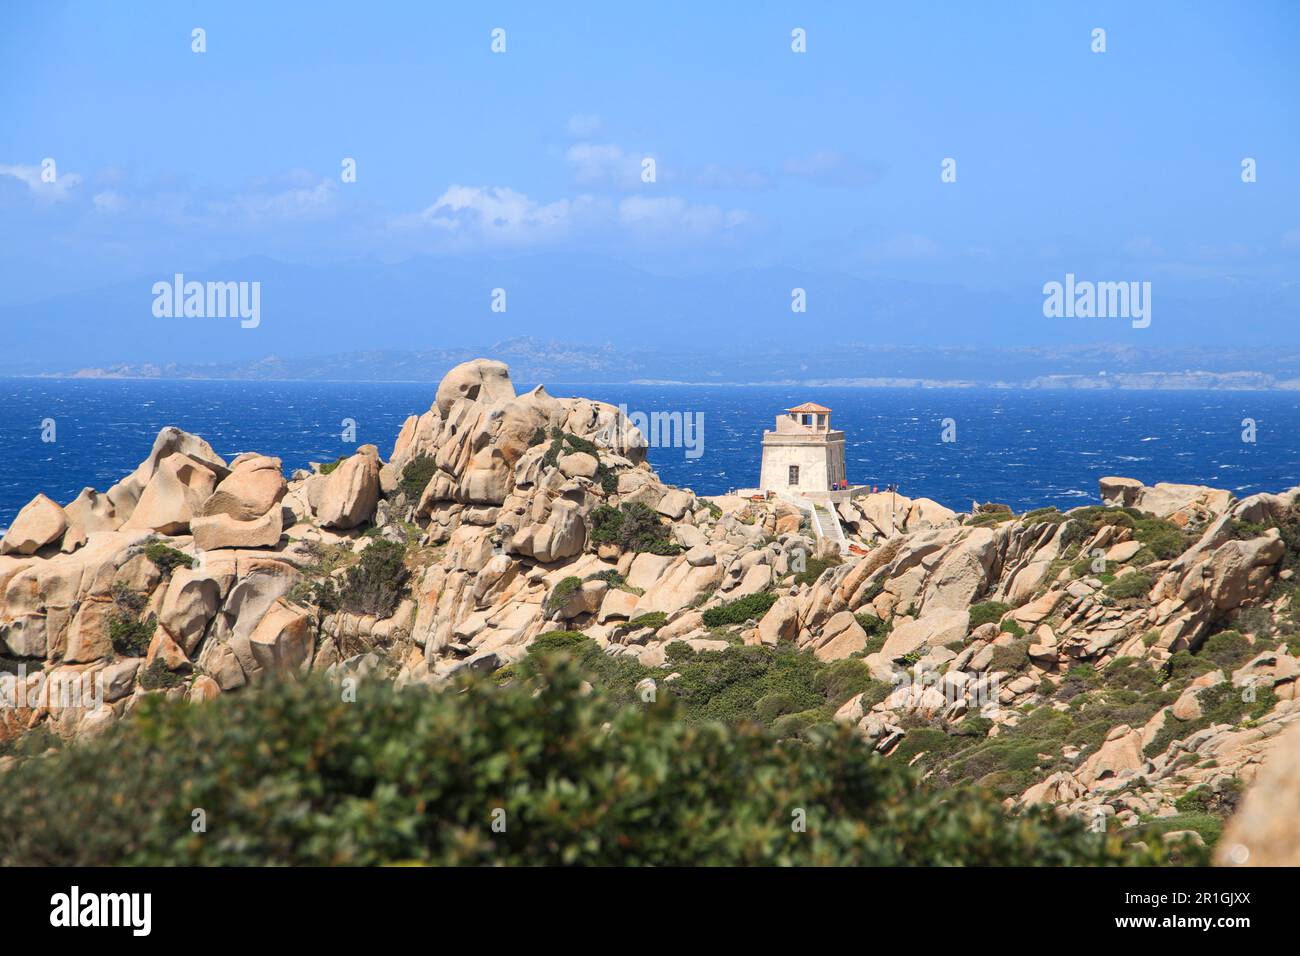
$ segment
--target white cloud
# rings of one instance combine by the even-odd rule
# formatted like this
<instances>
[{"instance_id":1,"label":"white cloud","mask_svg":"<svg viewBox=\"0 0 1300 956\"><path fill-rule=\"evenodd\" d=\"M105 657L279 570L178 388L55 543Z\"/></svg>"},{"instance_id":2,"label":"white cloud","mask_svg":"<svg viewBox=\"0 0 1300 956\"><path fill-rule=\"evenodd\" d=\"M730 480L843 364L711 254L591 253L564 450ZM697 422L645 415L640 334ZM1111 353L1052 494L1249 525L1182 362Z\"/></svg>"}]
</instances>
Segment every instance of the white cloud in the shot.
<instances>
[{"instance_id":1,"label":"white cloud","mask_svg":"<svg viewBox=\"0 0 1300 956\"><path fill-rule=\"evenodd\" d=\"M69 198L71 190L82 182L82 177L75 173L56 174L53 182L44 182L41 166L13 165L0 164L0 176L7 176L18 179L27 185L33 194L44 201L60 201ZM57 163L54 170L57 173Z\"/></svg>"},{"instance_id":2,"label":"white cloud","mask_svg":"<svg viewBox=\"0 0 1300 956\"><path fill-rule=\"evenodd\" d=\"M621 201L618 207L618 220L621 225L641 233L683 233L695 236L714 235L746 224L751 218L742 210L725 210L715 205L694 205L679 197L652 198L633 195Z\"/></svg>"},{"instance_id":3,"label":"white cloud","mask_svg":"<svg viewBox=\"0 0 1300 956\"><path fill-rule=\"evenodd\" d=\"M414 216L400 217L394 224L400 226L430 226L442 233L469 242L514 245L528 244L561 237L567 234L575 217L590 211L595 206L590 197L584 196L543 204L507 187L488 187L451 185L433 204Z\"/></svg>"},{"instance_id":4,"label":"white cloud","mask_svg":"<svg viewBox=\"0 0 1300 956\"><path fill-rule=\"evenodd\" d=\"M566 151L565 158L575 182L585 185L598 185L622 188L631 188L641 184L641 164L645 157L629 154L616 144L577 143Z\"/></svg>"},{"instance_id":5,"label":"white cloud","mask_svg":"<svg viewBox=\"0 0 1300 956\"><path fill-rule=\"evenodd\" d=\"M237 195L228 200L208 202L209 212L224 216L236 215L248 221L259 222L299 219L315 216L332 211L338 187L332 180L322 179L310 185L297 185L290 188L274 192L248 192Z\"/></svg>"}]
</instances>

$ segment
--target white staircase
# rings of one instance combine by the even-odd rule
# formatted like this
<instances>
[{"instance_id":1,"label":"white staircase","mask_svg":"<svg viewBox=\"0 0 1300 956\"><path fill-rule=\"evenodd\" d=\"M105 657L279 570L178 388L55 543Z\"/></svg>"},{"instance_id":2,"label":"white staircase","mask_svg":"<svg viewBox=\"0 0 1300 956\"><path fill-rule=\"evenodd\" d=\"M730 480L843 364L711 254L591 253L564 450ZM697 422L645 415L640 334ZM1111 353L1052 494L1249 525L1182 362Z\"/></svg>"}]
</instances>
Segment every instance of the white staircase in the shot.
<instances>
[{"instance_id":1,"label":"white staircase","mask_svg":"<svg viewBox=\"0 0 1300 956\"><path fill-rule=\"evenodd\" d=\"M829 541L842 556L848 552L848 543L838 516L832 504L821 502L815 502L803 497L784 492L777 492L777 498L799 509L808 515L815 535L818 542Z\"/></svg>"}]
</instances>

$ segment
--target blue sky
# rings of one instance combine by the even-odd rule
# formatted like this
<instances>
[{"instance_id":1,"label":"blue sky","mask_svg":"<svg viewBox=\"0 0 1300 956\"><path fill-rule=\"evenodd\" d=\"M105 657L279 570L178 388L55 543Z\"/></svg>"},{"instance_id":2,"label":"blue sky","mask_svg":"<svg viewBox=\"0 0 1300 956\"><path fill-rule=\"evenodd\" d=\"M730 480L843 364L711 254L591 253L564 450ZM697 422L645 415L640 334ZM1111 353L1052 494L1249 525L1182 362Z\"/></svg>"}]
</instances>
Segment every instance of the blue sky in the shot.
<instances>
[{"instance_id":1,"label":"blue sky","mask_svg":"<svg viewBox=\"0 0 1300 956\"><path fill-rule=\"evenodd\" d=\"M1300 4L1289 2L710 4L60 3L0 7L0 308L139 277L202 269L251 255L316 266L370 259L395 262L419 255L488 258L540 253L608 257L676 277L773 267L999 290L1035 289L1068 271L1101 279L1146 279L1185 298L1247 285L1266 294L1296 288L1300 256ZM1257 159L1258 183L1240 182L1242 157ZM56 159L58 182L38 181L42 158ZM957 183L940 183L940 161L957 159ZM357 183L339 182L344 157L357 159ZM643 157L656 159L657 183L639 182ZM792 28L807 30L807 54L791 53ZM207 53L191 53L191 28L206 29ZM490 52L490 30L505 28L507 53ZM1106 53L1090 51L1092 28L1106 29Z\"/></svg>"}]
</instances>

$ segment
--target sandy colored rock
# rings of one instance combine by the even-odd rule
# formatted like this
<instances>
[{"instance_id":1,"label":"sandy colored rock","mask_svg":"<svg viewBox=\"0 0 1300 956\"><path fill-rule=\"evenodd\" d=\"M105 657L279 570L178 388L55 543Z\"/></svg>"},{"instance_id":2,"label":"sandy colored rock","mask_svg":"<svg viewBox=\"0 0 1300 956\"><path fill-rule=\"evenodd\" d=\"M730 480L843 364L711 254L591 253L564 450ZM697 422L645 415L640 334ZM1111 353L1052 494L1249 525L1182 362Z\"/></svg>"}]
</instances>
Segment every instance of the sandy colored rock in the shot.
<instances>
[{"instance_id":1,"label":"sandy colored rock","mask_svg":"<svg viewBox=\"0 0 1300 956\"><path fill-rule=\"evenodd\" d=\"M216 580L198 571L178 567L173 573L163 600L159 614L159 622L169 632L188 654L193 653L220 604L220 587Z\"/></svg>"},{"instance_id":2,"label":"sandy colored rock","mask_svg":"<svg viewBox=\"0 0 1300 956\"><path fill-rule=\"evenodd\" d=\"M898 660L925 645L935 648L964 639L969 628L969 611L941 608L915 619L903 619L893 628L880 653L888 659Z\"/></svg>"},{"instance_id":3,"label":"sandy colored rock","mask_svg":"<svg viewBox=\"0 0 1300 956\"><path fill-rule=\"evenodd\" d=\"M1240 806L1229 822L1215 852L1215 863L1227 866L1300 866L1300 724L1292 724L1274 745L1255 781L1248 789Z\"/></svg>"},{"instance_id":4,"label":"sandy colored rock","mask_svg":"<svg viewBox=\"0 0 1300 956\"><path fill-rule=\"evenodd\" d=\"M188 531L190 522L213 492L217 483L217 474L206 465L181 453L173 453L160 461L129 518L123 525L123 529L153 530L168 535L179 535Z\"/></svg>"},{"instance_id":5,"label":"sandy colored rock","mask_svg":"<svg viewBox=\"0 0 1300 956\"><path fill-rule=\"evenodd\" d=\"M328 476L321 493L317 516L322 527L344 530L354 528L373 517L379 497L379 477L380 463L377 449L372 445L362 445L356 453L339 464Z\"/></svg>"},{"instance_id":6,"label":"sandy colored rock","mask_svg":"<svg viewBox=\"0 0 1300 956\"><path fill-rule=\"evenodd\" d=\"M278 543L283 533L282 513L277 503L266 513L251 520L238 520L225 513L191 519L191 527L195 546L200 552L220 549L272 547Z\"/></svg>"},{"instance_id":7,"label":"sandy colored rock","mask_svg":"<svg viewBox=\"0 0 1300 956\"><path fill-rule=\"evenodd\" d=\"M238 521L252 521L265 515L279 504L285 495L287 484L283 476L280 459L257 455L247 455L236 459L229 474L217 485L215 491L198 512L201 517L225 515Z\"/></svg>"},{"instance_id":8,"label":"sandy colored rock","mask_svg":"<svg viewBox=\"0 0 1300 956\"><path fill-rule=\"evenodd\" d=\"M462 399L472 402L488 404L515 399L516 395L507 366L502 362L479 358L457 365L445 375L437 389L435 405L445 418L456 401Z\"/></svg>"},{"instance_id":9,"label":"sandy colored rock","mask_svg":"<svg viewBox=\"0 0 1300 956\"><path fill-rule=\"evenodd\" d=\"M267 612L249 638L250 650L263 673L287 673L299 671L309 662L314 651L311 618L299 608L278 602Z\"/></svg>"},{"instance_id":10,"label":"sandy colored rock","mask_svg":"<svg viewBox=\"0 0 1300 956\"><path fill-rule=\"evenodd\" d=\"M0 554L30 555L47 546L59 541L68 527L67 517L62 507L43 494L39 494L22 508L0 542Z\"/></svg>"},{"instance_id":11,"label":"sandy colored rock","mask_svg":"<svg viewBox=\"0 0 1300 956\"><path fill-rule=\"evenodd\" d=\"M559 459L557 464L561 472L565 477L594 479L597 475L599 464L595 457L584 452L576 452L576 453L564 456Z\"/></svg>"},{"instance_id":12,"label":"sandy colored rock","mask_svg":"<svg viewBox=\"0 0 1300 956\"><path fill-rule=\"evenodd\" d=\"M843 611L833 615L823 628L821 637L814 642L814 655L818 660L827 661L844 659L865 649L867 640L866 634L851 612Z\"/></svg>"}]
</instances>

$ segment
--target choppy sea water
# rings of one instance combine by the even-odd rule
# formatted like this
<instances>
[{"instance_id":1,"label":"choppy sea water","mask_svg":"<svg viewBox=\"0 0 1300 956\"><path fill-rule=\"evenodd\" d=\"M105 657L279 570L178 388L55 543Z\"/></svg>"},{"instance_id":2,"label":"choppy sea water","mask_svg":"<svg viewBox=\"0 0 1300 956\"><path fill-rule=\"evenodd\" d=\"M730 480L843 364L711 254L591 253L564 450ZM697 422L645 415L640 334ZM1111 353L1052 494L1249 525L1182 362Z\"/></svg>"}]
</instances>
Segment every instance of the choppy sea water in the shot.
<instances>
[{"instance_id":1,"label":"choppy sea water","mask_svg":"<svg viewBox=\"0 0 1300 956\"><path fill-rule=\"evenodd\" d=\"M649 458L666 481L709 495L758 483L761 433L782 409L811 400L833 408L832 426L846 431L848 477L853 484L898 484L900 492L965 510L974 499L1006 502L1018 510L1047 505L1070 507L1098 501L1097 478L1114 473L1144 480L1201 483L1233 490L1238 496L1300 485L1300 394L1258 392L1201 392L948 390L621 385L547 384L552 395L579 395L626 406L629 412L702 415L702 455L682 447L650 448ZM132 470L147 454L159 429L170 424L201 435L225 458L249 450L279 456L288 472L313 460L332 460L356 447L342 439L346 419L355 420L357 443L375 443L386 458L404 418L431 406L437 383L368 383L117 381L0 379L0 527L7 526L20 507L40 491L65 504L87 486L104 490ZM1244 418L1254 420L1256 442L1242 441ZM955 442L942 441L947 418L955 429ZM47 443L46 419L53 419L55 440Z\"/></svg>"}]
</instances>

